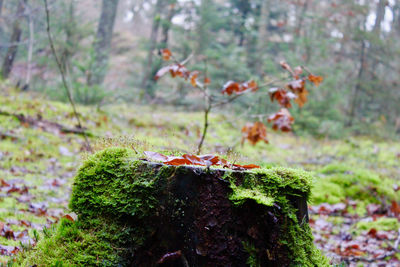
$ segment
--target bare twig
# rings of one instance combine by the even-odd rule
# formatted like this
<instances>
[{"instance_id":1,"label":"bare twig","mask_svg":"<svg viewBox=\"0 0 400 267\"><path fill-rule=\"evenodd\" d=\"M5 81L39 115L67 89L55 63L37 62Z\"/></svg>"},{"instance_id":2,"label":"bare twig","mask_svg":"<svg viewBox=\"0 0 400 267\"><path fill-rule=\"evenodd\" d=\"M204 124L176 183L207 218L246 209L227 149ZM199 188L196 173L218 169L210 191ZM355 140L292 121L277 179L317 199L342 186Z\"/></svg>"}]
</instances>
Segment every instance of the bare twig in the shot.
<instances>
[{"instance_id":1,"label":"bare twig","mask_svg":"<svg viewBox=\"0 0 400 267\"><path fill-rule=\"evenodd\" d=\"M11 113L6 111L0 110L0 115L3 116L11 116L15 118L20 122L31 126L40 128L46 131L53 132L69 133L82 135L86 135L93 136L93 134L86 132L85 129L77 127L78 128L71 128L67 126L54 122L49 121L44 119L40 117L36 118L34 118L30 116L26 116L22 114L15 113Z\"/></svg>"},{"instance_id":2,"label":"bare twig","mask_svg":"<svg viewBox=\"0 0 400 267\"><path fill-rule=\"evenodd\" d=\"M208 88L207 84L204 84L202 88L202 90L204 93L205 102L204 115L204 123L202 136L198 146L197 153L198 154L200 154L202 146L204 142L205 137L207 133L208 125L209 127L208 118L209 112L211 111L212 107L213 107L211 102L212 100L211 96L208 92ZM205 77L207 77L207 61L205 61Z\"/></svg>"},{"instance_id":3,"label":"bare twig","mask_svg":"<svg viewBox=\"0 0 400 267\"><path fill-rule=\"evenodd\" d=\"M43 0L45 5L46 20L47 26L46 28L49 41L52 52L57 64L60 73L62 78L63 85L70 103L73 109L74 116L76 117L78 124L79 129L83 129L81 121L74 102L72 96L71 92L66 81L65 74L60 61L56 53L50 29L50 16L49 11L48 4L47 0ZM88 138L85 132L83 131L84 138L86 143L86 148L90 151L92 152L91 146Z\"/></svg>"}]
</instances>

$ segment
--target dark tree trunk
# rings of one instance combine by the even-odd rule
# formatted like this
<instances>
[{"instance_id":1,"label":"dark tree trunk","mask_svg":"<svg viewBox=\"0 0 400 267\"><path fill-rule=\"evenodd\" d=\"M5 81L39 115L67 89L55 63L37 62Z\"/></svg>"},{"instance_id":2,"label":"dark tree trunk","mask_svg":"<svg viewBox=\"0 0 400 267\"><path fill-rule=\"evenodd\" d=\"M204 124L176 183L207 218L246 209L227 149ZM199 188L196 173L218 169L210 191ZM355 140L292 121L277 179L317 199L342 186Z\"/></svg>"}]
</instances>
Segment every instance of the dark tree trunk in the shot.
<instances>
[{"instance_id":1,"label":"dark tree trunk","mask_svg":"<svg viewBox=\"0 0 400 267\"><path fill-rule=\"evenodd\" d=\"M168 9L168 13L166 18L162 20L161 29L161 36L159 45L159 48L168 48L169 32L170 28L172 19L175 14L176 11L175 6L176 0L172 0L167 4L169 4ZM154 76L155 76L157 71L161 68L162 64L162 60L158 60L153 64L151 66L150 75L149 80L150 78L150 85L147 91L152 98L154 94L153 90L150 90L151 84L151 83L155 83Z\"/></svg>"},{"instance_id":2,"label":"dark tree trunk","mask_svg":"<svg viewBox=\"0 0 400 267\"><path fill-rule=\"evenodd\" d=\"M2 13L3 0L0 0L0 17Z\"/></svg>"},{"instance_id":3,"label":"dark tree trunk","mask_svg":"<svg viewBox=\"0 0 400 267\"><path fill-rule=\"evenodd\" d=\"M168 11L167 17L163 20L162 27L161 36L161 40L160 40L164 47L167 47L168 43L169 35L169 31L171 27L171 22L173 17L174 17L176 10L176 6L175 8L176 2L176 0L173 0L169 2Z\"/></svg>"},{"instance_id":4,"label":"dark tree trunk","mask_svg":"<svg viewBox=\"0 0 400 267\"><path fill-rule=\"evenodd\" d=\"M306 0L303 4L303 6L298 16L297 21L297 26L295 30L295 35L300 38L303 27L305 16L306 13L308 9L309 5L309 0Z\"/></svg>"},{"instance_id":5,"label":"dark tree trunk","mask_svg":"<svg viewBox=\"0 0 400 267\"><path fill-rule=\"evenodd\" d=\"M268 0L263 0L261 6L261 11L259 21L258 37L257 46L257 51L256 64L257 72L260 76L264 74L263 71L263 62L265 58L266 49L265 49L268 45L268 32L267 28L269 23L270 7L270 1Z\"/></svg>"},{"instance_id":6,"label":"dark tree trunk","mask_svg":"<svg viewBox=\"0 0 400 267\"><path fill-rule=\"evenodd\" d=\"M118 5L118 0L102 0L102 9L97 32L96 39L94 43L94 48L95 58L89 73L87 77L87 85L100 85L104 80L105 76L107 72L108 61L111 44L112 37L114 24Z\"/></svg>"},{"instance_id":7,"label":"dark tree trunk","mask_svg":"<svg viewBox=\"0 0 400 267\"><path fill-rule=\"evenodd\" d=\"M71 1L68 8L68 23L65 28L66 39L65 42L66 45L61 53L61 59L62 67L67 74L70 70L70 64L71 58L73 55L75 51L78 41L75 34L74 35L74 30L77 25L75 17L75 12L74 1Z\"/></svg>"},{"instance_id":8,"label":"dark tree trunk","mask_svg":"<svg viewBox=\"0 0 400 267\"><path fill-rule=\"evenodd\" d=\"M142 79L141 87L145 92L146 97L149 98L153 96L154 95L152 90L150 90L151 88L151 75L153 68L152 69L153 63L153 54L157 44L157 40L160 23L162 7L162 0L157 0L155 7L153 19L153 22L151 30L149 42L149 48L148 52L147 63L145 67L143 81Z\"/></svg>"},{"instance_id":9,"label":"dark tree trunk","mask_svg":"<svg viewBox=\"0 0 400 267\"><path fill-rule=\"evenodd\" d=\"M2 67L2 75L4 79L8 78L12 68L18 49L18 47L22 31L20 25L21 17L23 16L27 0L21 0L18 4L17 10L13 26L12 33L10 40L10 45L5 55Z\"/></svg>"},{"instance_id":10,"label":"dark tree trunk","mask_svg":"<svg viewBox=\"0 0 400 267\"><path fill-rule=\"evenodd\" d=\"M376 11L376 17L374 25L373 30L375 33L379 34L381 30L381 25L385 15L385 9L387 1L388 0L379 0Z\"/></svg>"},{"instance_id":11,"label":"dark tree trunk","mask_svg":"<svg viewBox=\"0 0 400 267\"><path fill-rule=\"evenodd\" d=\"M355 86L354 93L352 101L350 108L349 116L349 120L347 124L347 126L352 126L354 118L356 114L356 111L358 103L359 94L362 88L362 80L364 76L365 62L366 61L365 56L366 45L365 44L365 40L361 40L361 45L360 60L359 64L360 64L358 72L357 82Z\"/></svg>"}]
</instances>

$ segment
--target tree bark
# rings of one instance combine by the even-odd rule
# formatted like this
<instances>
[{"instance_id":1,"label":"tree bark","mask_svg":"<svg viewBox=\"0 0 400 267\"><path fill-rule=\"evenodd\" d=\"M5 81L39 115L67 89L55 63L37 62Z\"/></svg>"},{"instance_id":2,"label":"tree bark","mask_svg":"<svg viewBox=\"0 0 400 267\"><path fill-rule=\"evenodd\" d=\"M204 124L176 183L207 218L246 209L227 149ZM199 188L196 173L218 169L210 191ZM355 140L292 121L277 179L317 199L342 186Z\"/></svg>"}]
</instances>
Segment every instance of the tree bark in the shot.
<instances>
[{"instance_id":1,"label":"tree bark","mask_svg":"<svg viewBox=\"0 0 400 267\"><path fill-rule=\"evenodd\" d=\"M87 85L100 85L104 80L107 71L108 61L111 44L113 30L117 9L118 4L118 0L102 0L102 9L99 23L95 42L94 43L94 48L95 58L90 71L87 77Z\"/></svg>"},{"instance_id":2,"label":"tree bark","mask_svg":"<svg viewBox=\"0 0 400 267\"><path fill-rule=\"evenodd\" d=\"M143 81L142 79L141 87L145 92L146 97L148 98L153 96L153 94L152 90L149 90L151 86L150 82L151 80L150 76L152 72L153 58L153 53L157 43L158 32L160 24L162 5L163 0L157 0L155 7L152 26L151 31L149 42L150 42L149 47L147 61L147 63L145 67Z\"/></svg>"},{"instance_id":3,"label":"tree bark","mask_svg":"<svg viewBox=\"0 0 400 267\"><path fill-rule=\"evenodd\" d=\"M25 6L27 2L27 0L21 0L18 4L16 15L13 26L12 33L10 40L10 45L7 51L3 62L2 69L2 74L3 78L7 79L8 78L12 68L18 49L18 43L19 43L22 31L20 25L21 18L23 15L25 10Z\"/></svg>"}]
</instances>

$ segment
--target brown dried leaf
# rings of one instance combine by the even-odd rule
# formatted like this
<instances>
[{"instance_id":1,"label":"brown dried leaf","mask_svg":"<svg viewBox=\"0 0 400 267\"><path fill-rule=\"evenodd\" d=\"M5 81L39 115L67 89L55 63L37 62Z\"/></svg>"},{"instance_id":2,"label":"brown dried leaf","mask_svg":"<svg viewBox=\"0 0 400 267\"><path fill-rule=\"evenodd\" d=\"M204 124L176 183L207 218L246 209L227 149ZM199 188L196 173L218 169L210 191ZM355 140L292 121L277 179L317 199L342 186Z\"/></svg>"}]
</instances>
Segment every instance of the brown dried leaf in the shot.
<instances>
[{"instance_id":1,"label":"brown dried leaf","mask_svg":"<svg viewBox=\"0 0 400 267\"><path fill-rule=\"evenodd\" d=\"M191 84L193 87L197 87L197 78L199 74L199 71L194 71L190 73L190 80Z\"/></svg>"},{"instance_id":2,"label":"brown dried leaf","mask_svg":"<svg viewBox=\"0 0 400 267\"><path fill-rule=\"evenodd\" d=\"M280 130L283 132L289 132L292 130L291 125L293 124L294 120L289 111L285 108L281 108L279 112L276 113L271 115L268 119L268 122L272 122L273 120L273 129L276 130Z\"/></svg>"},{"instance_id":3,"label":"brown dried leaf","mask_svg":"<svg viewBox=\"0 0 400 267\"><path fill-rule=\"evenodd\" d=\"M160 52L162 56L163 60L167 61L170 60L170 59L172 55L171 51L169 49L165 48L166 49L161 49Z\"/></svg>"},{"instance_id":4,"label":"brown dried leaf","mask_svg":"<svg viewBox=\"0 0 400 267\"><path fill-rule=\"evenodd\" d=\"M65 215L61 217L64 218L72 222L76 221L78 218L77 214L75 213L67 213L69 214L65 214Z\"/></svg>"},{"instance_id":5,"label":"brown dried leaf","mask_svg":"<svg viewBox=\"0 0 400 267\"><path fill-rule=\"evenodd\" d=\"M156 152L148 151L144 151L145 156L152 161L162 161L160 162L168 161L169 158L166 156Z\"/></svg>"},{"instance_id":6,"label":"brown dried leaf","mask_svg":"<svg viewBox=\"0 0 400 267\"><path fill-rule=\"evenodd\" d=\"M282 68L288 71L294 76L294 73L292 69L288 63L284 61L281 61L280 64Z\"/></svg>"},{"instance_id":7,"label":"brown dried leaf","mask_svg":"<svg viewBox=\"0 0 400 267\"><path fill-rule=\"evenodd\" d=\"M275 100L279 103L281 107L290 108L292 107L290 100L296 98L296 95L291 92L287 92L285 89L277 88L273 88L269 89L270 98L272 102Z\"/></svg>"},{"instance_id":8,"label":"brown dried leaf","mask_svg":"<svg viewBox=\"0 0 400 267\"><path fill-rule=\"evenodd\" d=\"M235 91L237 94L240 90L240 84L236 82L232 81L228 81L228 82L224 84L222 91L222 94L232 95Z\"/></svg>"},{"instance_id":9,"label":"brown dried leaf","mask_svg":"<svg viewBox=\"0 0 400 267\"><path fill-rule=\"evenodd\" d=\"M308 76L308 80L314 84L314 85L318 87L323 80L323 77L321 76L315 76L311 74Z\"/></svg>"},{"instance_id":10,"label":"brown dried leaf","mask_svg":"<svg viewBox=\"0 0 400 267\"><path fill-rule=\"evenodd\" d=\"M260 141L263 141L268 144L269 142L267 138L267 130L265 125L261 122L257 122L253 123L247 123L242 129L242 145L246 139L253 145L254 145Z\"/></svg>"}]
</instances>

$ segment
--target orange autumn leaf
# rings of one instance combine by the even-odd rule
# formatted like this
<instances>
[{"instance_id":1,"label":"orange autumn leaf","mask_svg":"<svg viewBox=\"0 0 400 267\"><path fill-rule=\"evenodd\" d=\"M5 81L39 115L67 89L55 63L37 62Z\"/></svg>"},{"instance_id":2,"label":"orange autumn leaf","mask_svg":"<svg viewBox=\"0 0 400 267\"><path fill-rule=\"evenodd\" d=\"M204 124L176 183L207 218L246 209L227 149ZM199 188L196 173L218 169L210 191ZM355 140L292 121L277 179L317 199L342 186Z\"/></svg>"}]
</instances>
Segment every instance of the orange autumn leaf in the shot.
<instances>
[{"instance_id":1,"label":"orange autumn leaf","mask_svg":"<svg viewBox=\"0 0 400 267\"><path fill-rule=\"evenodd\" d=\"M280 130L283 132L289 132L292 130L291 125L293 124L294 120L287 108L281 108L279 112L273 114L268 118L268 122L273 122L273 124L272 128L275 130Z\"/></svg>"},{"instance_id":2,"label":"orange autumn leaf","mask_svg":"<svg viewBox=\"0 0 400 267\"><path fill-rule=\"evenodd\" d=\"M272 102L275 100L279 103L281 107L290 108L292 107L290 100L295 99L296 97L296 95L291 92L286 91L285 89L279 88L270 88L269 90L270 98Z\"/></svg>"},{"instance_id":3,"label":"orange autumn leaf","mask_svg":"<svg viewBox=\"0 0 400 267\"><path fill-rule=\"evenodd\" d=\"M268 144L269 142L267 138L267 130L265 125L261 122L257 122L253 123L247 123L242 129L242 145L246 139L253 145L257 144L259 141L263 141Z\"/></svg>"},{"instance_id":4,"label":"orange autumn leaf","mask_svg":"<svg viewBox=\"0 0 400 267\"><path fill-rule=\"evenodd\" d=\"M321 76L315 76L311 74L308 76L308 80L314 84L314 85L318 87L323 80L323 77Z\"/></svg>"},{"instance_id":5,"label":"orange autumn leaf","mask_svg":"<svg viewBox=\"0 0 400 267\"><path fill-rule=\"evenodd\" d=\"M163 60L167 61L170 60L170 59L172 55L171 51L169 49L165 48L166 49L161 49L160 52L163 59Z\"/></svg>"},{"instance_id":6,"label":"orange autumn leaf","mask_svg":"<svg viewBox=\"0 0 400 267\"><path fill-rule=\"evenodd\" d=\"M297 94L297 98L294 100L298 105L301 109L307 101L307 99L308 91L304 88L302 91Z\"/></svg>"},{"instance_id":7,"label":"orange autumn leaf","mask_svg":"<svg viewBox=\"0 0 400 267\"><path fill-rule=\"evenodd\" d=\"M194 71L190 73L190 82L193 87L197 87L197 78L199 74L199 71Z\"/></svg>"},{"instance_id":8,"label":"orange autumn leaf","mask_svg":"<svg viewBox=\"0 0 400 267\"><path fill-rule=\"evenodd\" d=\"M287 86L293 93L297 94L297 93L302 91L305 87L305 81L303 79L299 79L294 81L293 81L287 84Z\"/></svg>"},{"instance_id":9,"label":"orange autumn leaf","mask_svg":"<svg viewBox=\"0 0 400 267\"><path fill-rule=\"evenodd\" d=\"M258 90L258 84L253 80L251 80L246 82L240 83L232 81L227 81L229 82L225 83L222 90L222 94L226 94L231 95L234 93L239 94L246 93L244 92L250 91L254 92Z\"/></svg>"},{"instance_id":10,"label":"orange autumn leaf","mask_svg":"<svg viewBox=\"0 0 400 267\"><path fill-rule=\"evenodd\" d=\"M305 80L303 79L298 79L287 84L287 88L289 88L297 97L295 100L295 102L299 105L300 109L307 101L307 98L308 92L305 87Z\"/></svg>"},{"instance_id":11,"label":"orange autumn leaf","mask_svg":"<svg viewBox=\"0 0 400 267\"><path fill-rule=\"evenodd\" d=\"M232 95L235 91L236 93L240 91L240 84L236 82L232 81L228 81L228 82L224 84L222 91L222 94L225 94Z\"/></svg>"},{"instance_id":12,"label":"orange autumn leaf","mask_svg":"<svg viewBox=\"0 0 400 267\"><path fill-rule=\"evenodd\" d=\"M203 155L199 156L191 154L185 154L179 157L171 156L166 156L162 154L156 152L148 151L143 152L149 160L156 161L160 161L165 164L174 166L189 165L208 166L206 167L213 166L219 166L226 167L234 169L246 169L261 168L257 165L252 164L244 165L232 164L227 161L226 160L213 155Z\"/></svg>"}]
</instances>

